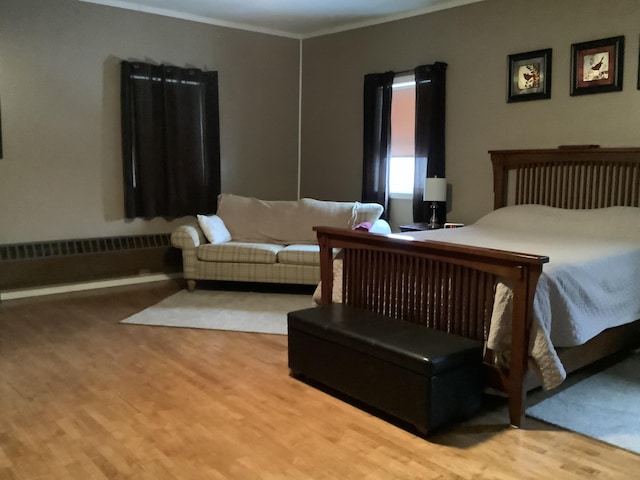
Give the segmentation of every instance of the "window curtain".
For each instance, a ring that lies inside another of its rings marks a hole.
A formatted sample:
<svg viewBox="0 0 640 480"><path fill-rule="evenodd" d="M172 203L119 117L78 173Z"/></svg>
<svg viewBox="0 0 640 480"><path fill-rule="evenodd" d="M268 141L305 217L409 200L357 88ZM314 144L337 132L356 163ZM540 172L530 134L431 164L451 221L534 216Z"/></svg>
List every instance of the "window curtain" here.
<svg viewBox="0 0 640 480"><path fill-rule="evenodd" d="M138 217L149 218L158 217L173 218L201 213L212 213L216 211L217 197L220 192L220 158L218 81L217 72L204 72L198 69L186 69L163 65L158 66L144 63L122 61L121 66L121 97L123 161L125 205L125 217L129 219Z"/></svg>
<svg viewBox="0 0 640 480"><path fill-rule="evenodd" d="M388 175L391 138L391 111L392 87L394 76L393 71L380 74L369 74L365 76L364 87L364 125L362 201L380 203L384 208L382 218L388 219L389 206Z"/></svg>
<svg viewBox="0 0 640 480"><path fill-rule="evenodd" d="M423 201L423 196L426 177L436 177L445 178L445 84L447 63L437 62L431 65L418 66L414 70L416 86L415 153L415 166L413 200L413 218L415 222L427 222L431 215L430 205ZM436 212L438 223L442 225L446 222L446 202L437 202Z"/></svg>

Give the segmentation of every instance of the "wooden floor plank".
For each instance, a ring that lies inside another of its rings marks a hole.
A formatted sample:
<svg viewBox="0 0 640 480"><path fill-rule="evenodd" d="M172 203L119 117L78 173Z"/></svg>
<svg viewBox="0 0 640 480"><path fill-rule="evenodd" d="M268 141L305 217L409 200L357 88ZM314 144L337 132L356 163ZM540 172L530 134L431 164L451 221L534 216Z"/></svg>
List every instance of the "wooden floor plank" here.
<svg viewBox="0 0 640 480"><path fill-rule="evenodd" d="M633 479L640 470L640 456L582 436L529 420L525 430L508 427L504 401L489 402L480 416L425 439L289 376L286 336L119 324L123 319L181 289L179 282L150 284L0 302L0 479L305 479L585 479Z"/></svg>

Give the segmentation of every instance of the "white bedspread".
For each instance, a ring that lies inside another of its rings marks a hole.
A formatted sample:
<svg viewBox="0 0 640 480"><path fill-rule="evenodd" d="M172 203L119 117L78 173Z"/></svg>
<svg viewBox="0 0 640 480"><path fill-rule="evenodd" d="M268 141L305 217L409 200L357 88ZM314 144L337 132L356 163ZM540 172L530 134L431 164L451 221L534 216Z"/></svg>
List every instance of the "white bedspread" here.
<svg viewBox="0 0 640 480"><path fill-rule="evenodd" d="M550 260L544 267L535 293L530 353L534 368L538 371L543 387L548 389L558 385L565 379L566 373L553 347L567 347L581 344L607 329L640 319L640 208L628 207L615 207L593 210L567 210L537 205L520 205L500 209L490 213L472 225L457 229L446 229L401 234L418 239L426 239L548 256ZM508 360L511 325L511 292L507 285L499 285L496 290L496 297L487 346Z"/></svg>

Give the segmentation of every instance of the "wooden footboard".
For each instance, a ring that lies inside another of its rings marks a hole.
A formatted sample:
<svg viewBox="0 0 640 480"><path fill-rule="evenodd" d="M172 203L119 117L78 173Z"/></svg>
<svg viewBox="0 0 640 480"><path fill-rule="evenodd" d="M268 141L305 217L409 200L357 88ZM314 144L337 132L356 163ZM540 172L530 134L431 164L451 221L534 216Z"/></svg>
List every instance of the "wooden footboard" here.
<svg viewBox="0 0 640 480"><path fill-rule="evenodd" d="M548 257L429 241L415 241L409 238L374 235L367 233L327 227L315 227L320 245L322 293L321 304L331 303L333 286L333 249L341 249L343 268L342 282L344 303L439 330L482 341L486 341L490 325L496 281L500 280L508 283L513 291L513 310L510 369L501 369L487 362L487 368L493 371L486 377L493 382L491 386L504 390L508 394L510 420L513 425L521 426L524 410L524 380L528 359L529 332L535 287Z"/></svg>

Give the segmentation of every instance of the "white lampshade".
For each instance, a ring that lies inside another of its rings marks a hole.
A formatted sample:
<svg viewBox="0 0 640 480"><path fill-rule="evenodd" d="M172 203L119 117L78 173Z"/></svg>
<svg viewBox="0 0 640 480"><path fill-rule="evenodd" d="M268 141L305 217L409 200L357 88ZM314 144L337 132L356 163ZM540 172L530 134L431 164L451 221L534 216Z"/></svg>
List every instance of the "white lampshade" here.
<svg viewBox="0 0 640 480"><path fill-rule="evenodd" d="M446 201L447 197L447 182L446 178L439 178L426 178L423 199L424 201L437 202Z"/></svg>

